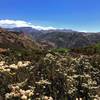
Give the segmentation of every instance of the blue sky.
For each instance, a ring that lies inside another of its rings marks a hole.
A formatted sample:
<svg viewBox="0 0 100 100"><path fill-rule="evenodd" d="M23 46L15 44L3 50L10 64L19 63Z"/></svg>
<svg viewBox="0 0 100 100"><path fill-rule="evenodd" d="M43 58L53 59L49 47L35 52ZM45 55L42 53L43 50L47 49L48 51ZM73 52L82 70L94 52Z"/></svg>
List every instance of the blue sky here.
<svg viewBox="0 0 100 100"><path fill-rule="evenodd" d="M100 31L100 0L0 0L0 19L6 20L4 19L15 20L22 20L33 23L34 25L45 26L50 26L60 28L65 28L77 30L82 31Z"/></svg>

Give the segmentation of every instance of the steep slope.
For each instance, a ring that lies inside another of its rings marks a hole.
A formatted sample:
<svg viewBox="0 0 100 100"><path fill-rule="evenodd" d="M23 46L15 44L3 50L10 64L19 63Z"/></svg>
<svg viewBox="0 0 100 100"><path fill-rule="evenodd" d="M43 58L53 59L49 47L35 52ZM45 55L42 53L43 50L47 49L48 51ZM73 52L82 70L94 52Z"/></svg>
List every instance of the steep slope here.
<svg viewBox="0 0 100 100"><path fill-rule="evenodd" d="M22 33L18 32L16 32L8 31L4 29L0 29L0 48L8 48L23 49L35 49L39 48L39 44L34 41L29 37Z"/></svg>
<svg viewBox="0 0 100 100"><path fill-rule="evenodd" d="M100 33L90 33L76 32L53 32L51 33L43 34L37 38L39 39L37 40L45 40L49 42L51 42L55 44L57 48L76 48L83 47L94 44L100 42Z"/></svg>

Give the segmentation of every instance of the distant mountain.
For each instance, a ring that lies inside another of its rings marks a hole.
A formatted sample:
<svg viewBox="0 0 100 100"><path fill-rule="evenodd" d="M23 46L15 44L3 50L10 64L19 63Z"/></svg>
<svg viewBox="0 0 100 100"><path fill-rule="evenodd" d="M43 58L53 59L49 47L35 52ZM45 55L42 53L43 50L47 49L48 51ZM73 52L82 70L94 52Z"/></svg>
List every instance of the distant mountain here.
<svg viewBox="0 0 100 100"><path fill-rule="evenodd" d="M100 42L100 33L91 33L77 32L74 31L70 32L58 32L60 31L56 32L58 31L54 32L43 34L38 37L39 42L40 41L44 40L52 43L55 44L56 47L59 48L76 48L83 47L94 44Z"/></svg>
<svg viewBox="0 0 100 100"><path fill-rule="evenodd" d="M75 32L75 31L68 29L56 29L44 30L40 30L30 27L17 27L13 28L8 28L7 30L9 31L22 32L24 33L32 36L32 38L38 38L40 35L54 32Z"/></svg>
<svg viewBox="0 0 100 100"><path fill-rule="evenodd" d="M13 28L9 28L6 30L16 32L21 32L28 35L32 36L33 39L37 37L41 34L43 33L39 30L35 29L31 27L17 27Z"/></svg>
<svg viewBox="0 0 100 100"><path fill-rule="evenodd" d="M50 47L61 48L76 48L83 47L94 44L100 42L100 33L90 33L80 32L68 29L59 29L43 30L39 30L29 27L15 27L17 28L7 29L11 31L21 32L25 34L30 35L33 39L34 40L38 41L40 43L44 46L45 46L45 44Z"/></svg>

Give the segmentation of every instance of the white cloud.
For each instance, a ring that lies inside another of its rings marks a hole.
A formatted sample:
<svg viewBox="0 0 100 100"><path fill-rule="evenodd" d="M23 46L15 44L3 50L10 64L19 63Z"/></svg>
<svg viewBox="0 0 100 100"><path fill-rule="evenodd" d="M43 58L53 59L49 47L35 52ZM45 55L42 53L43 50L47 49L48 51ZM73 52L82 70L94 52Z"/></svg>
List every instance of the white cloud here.
<svg viewBox="0 0 100 100"><path fill-rule="evenodd" d="M88 31L86 30L80 30L80 32L83 32L88 33Z"/></svg>
<svg viewBox="0 0 100 100"><path fill-rule="evenodd" d="M7 28L20 27L30 27L40 30L44 30L55 29L57 28L51 27L45 27L33 25L33 24L25 21L19 20L11 20L7 19L5 20L0 20L0 27Z"/></svg>

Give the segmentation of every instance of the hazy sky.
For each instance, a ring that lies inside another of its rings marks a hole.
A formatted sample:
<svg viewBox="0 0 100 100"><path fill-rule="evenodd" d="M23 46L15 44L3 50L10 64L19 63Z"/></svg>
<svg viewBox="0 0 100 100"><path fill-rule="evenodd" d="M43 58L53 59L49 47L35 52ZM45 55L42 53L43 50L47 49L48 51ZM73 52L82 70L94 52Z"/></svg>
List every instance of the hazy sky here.
<svg viewBox="0 0 100 100"><path fill-rule="evenodd" d="M67 28L84 31L100 31L100 0L0 0L0 19L6 20L4 19L15 20L22 20L33 23L34 25L45 26L49 26L61 28Z"/></svg>

